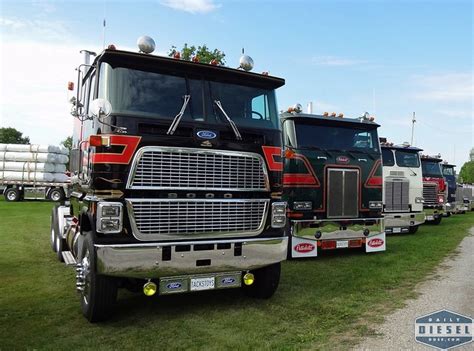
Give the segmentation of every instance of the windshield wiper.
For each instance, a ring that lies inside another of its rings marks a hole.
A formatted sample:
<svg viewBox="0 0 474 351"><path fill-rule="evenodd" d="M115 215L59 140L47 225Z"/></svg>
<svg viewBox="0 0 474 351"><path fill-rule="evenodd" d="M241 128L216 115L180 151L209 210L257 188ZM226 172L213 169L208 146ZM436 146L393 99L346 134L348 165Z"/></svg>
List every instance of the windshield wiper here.
<svg viewBox="0 0 474 351"><path fill-rule="evenodd" d="M168 135L173 135L179 124L181 119L185 112L189 101L191 96L189 95L184 95L183 98L184 99L183 104L180 111L174 118L167 132Z"/></svg>
<svg viewBox="0 0 474 351"><path fill-rule="evenodd" d="M237 141L238 140L242 140L242 137L236 125L233 120L229 117L223 108L221 102L218 100L214 100L214 102L221 112L225 117L231 126L236 136Z"/></svg>

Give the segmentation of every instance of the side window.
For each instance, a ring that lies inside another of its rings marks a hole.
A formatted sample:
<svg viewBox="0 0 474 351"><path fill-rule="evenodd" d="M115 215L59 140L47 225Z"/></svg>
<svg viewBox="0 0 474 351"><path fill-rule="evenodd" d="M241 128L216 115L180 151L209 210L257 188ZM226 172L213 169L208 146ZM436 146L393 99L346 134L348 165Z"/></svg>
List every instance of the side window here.
<svg viewBox="0 0 474 351"><path fill-rule="evenodd" d="M383 166L394 166L395 162L394 161L394 157L393 153L391 149L382 148L382 156Z"/></svg>
<svg viewBox="0 0 474 351"><path fill-rule="evenodd" d="M353 142L353 147L358 148L365 148L363 149L371 148L373 147L372 142L372 137L370 133L366 131L364 131L356 134L355 134Z"/></svg>
<svg viewBox="0 0 474 351"><path fill-rule="evenodd" d="M269 118L269 108L267 96L266 94L263 94L252 99L251 106L252 119L263 120L268 120Z"/></svg>

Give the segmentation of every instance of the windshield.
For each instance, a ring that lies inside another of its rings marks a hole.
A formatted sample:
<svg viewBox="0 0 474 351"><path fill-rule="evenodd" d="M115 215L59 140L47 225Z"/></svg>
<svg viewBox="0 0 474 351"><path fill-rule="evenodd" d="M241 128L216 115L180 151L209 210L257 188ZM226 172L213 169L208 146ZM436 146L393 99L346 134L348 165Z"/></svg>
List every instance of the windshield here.
<svg viewBox="0 0 474 351"><path fill-rule="evenodd" d="M383 166L394 166L395 163L393 153L391 149L382 148L382 156Z"/></svg>
<svg viewBox="0 0 474 351"><path fill-rule="evenodd" d="M355 151L372 152L379 152L379 147L377 133L376 129L369 130L356 128L351 126L333 126L303 123L295 121L295 127L297 143L297 148L315 147L327 150Z"/></svg>
<svg viewBox="0 0 474 351"><path fill-rule="evenodd" d="M395 153L397 165L400 167L405 167L418 168L420 165L419 156L417 152L413 152L397 150L396 149Z"/></svg>
<svg viewBox="0 0 474 351"><path fill-rule="evenodd" d="M422 164L422 173L424 177L442 177L440 166L438 162L427 161L423 161Z"/></svg>
<svg viewBox="0 0 474 351"><path fill-rule="evenodd" d="M201 121L209 123L228 124L216 106L215 101L220 101L223 108L231 119L239 126L278 129L278 114L274 90L214 81L202 76L183 75L178 72L170 73L151 72L119 67L113 68L108 63L102 63L99 87L99 97L105 98L111 102L113 113L147 117L173 120L183 105L185 95L190 95L189 103L182 117L182 121Z"/></svg>
<svg viewBox="0 0 474 351"><path fill-rule="evenodd" d="M456 175L454 173L454 168L450 167L443 167L443 175L448 176L452 176Z"/></svg>

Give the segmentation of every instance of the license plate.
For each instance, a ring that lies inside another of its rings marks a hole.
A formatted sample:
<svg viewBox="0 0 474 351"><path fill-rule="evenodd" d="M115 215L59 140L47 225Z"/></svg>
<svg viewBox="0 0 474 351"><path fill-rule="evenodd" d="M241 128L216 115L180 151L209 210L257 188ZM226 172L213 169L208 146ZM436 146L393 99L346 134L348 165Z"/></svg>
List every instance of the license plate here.
<svg viewBox="0 0 474 351"><path fill-rule="evenodd" d="M348 241L337 241L336 246L336 248L348 248Z"/></svg>
<svg viewBox="0 0 474 351"><path fill-rule="evenodd" d="M394 228L392 229L393 233L401 233L401 228Z"/></svg>
<svg viewBox="0 0 474 351"><path fill-rule="evenodd" d="M214 276L209 278L193 278L191 279L190 290L193 291L207 290L214 289L215 287L215 280Z"/></svg>
<svg viewBox="0 0 474 351"><path fill-rule="evenodd" d="M432 216L426 216L426 220L430 221L435 219L434 218L433 216Z"/></svg>

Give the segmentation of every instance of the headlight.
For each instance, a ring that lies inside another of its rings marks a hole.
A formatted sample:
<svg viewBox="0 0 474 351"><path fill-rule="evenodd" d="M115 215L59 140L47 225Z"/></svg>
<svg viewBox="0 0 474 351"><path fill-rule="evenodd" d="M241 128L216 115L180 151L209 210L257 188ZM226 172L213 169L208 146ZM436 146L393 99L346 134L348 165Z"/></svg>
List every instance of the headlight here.
<svg viewBox="0 0 474 351"><path fill-rule="evenodd" d="M312 202L310 201L303 201L305 202L300 201L298 202L294 202L293 205L293 210L312 210Z"/></svg>
<svg viewBox="0 0 474 351"><path fill-rule="evenodd" d="M285 202L274 202L272 205L272 211L271 226L274 228L281 228L285 226L286 224L286 211L287 203Z"/></svg>
<svg viewBox="0 0 474 351"><path fill-rule="evenodd" d="M115 233L121 233L123 225L122 217L123 211L123 207L122 203L116 202L99 202L97 206L97 213L96 228L97 232L102 233L108 234Z"/></svg>
<svg viewBox="0 0 474 351"><path fill-rule="evenodd" d="M422 197L416 197L415 199L415 203L424 203L424 198Z"/></svg>
<svg viewBox="0 0 474 351"><path fill-rule="evenodd" d="M382 209L383 205L384 204L380 201L370 201L369 204L369 208L372 209Z"/></svg>
<svg viewBox="0 0 474 351"><path fill-rule="evenodd" d="M444 204L444 196L443 195L439 195L438 198L438 203L442 204L443 202Z"/></svg>

